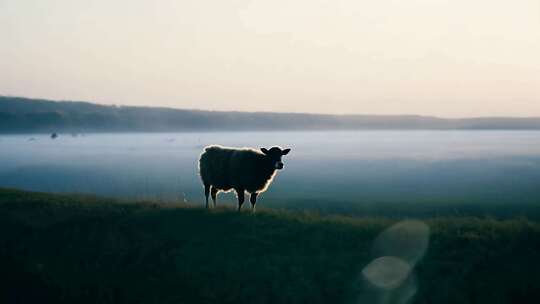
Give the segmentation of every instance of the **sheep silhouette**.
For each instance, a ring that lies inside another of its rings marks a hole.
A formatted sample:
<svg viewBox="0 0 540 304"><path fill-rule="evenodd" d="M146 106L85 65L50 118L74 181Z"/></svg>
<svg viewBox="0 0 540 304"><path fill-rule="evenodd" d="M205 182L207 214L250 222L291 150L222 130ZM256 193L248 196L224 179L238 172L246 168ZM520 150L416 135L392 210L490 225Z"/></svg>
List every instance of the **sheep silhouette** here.
<svg viewBox="0 0 540 304"><path fill-rule="evenodd" d="M208 198L210 193L215 208L216 204L217 192L235 190L238 198L238 211L240 211L245 199L245 192L249 192L252 209L254 212L258 194L266 190L272 181L276 174L276 170L283 170L282 156L288 154L290 149L282 149L279 147L273 147L269 149L263 148L259 151L249 148L233 148L214 145L206 147L200 157L199 164L199 170L201 179L204 187L206 202L206 208L208 208Z"/></svg>

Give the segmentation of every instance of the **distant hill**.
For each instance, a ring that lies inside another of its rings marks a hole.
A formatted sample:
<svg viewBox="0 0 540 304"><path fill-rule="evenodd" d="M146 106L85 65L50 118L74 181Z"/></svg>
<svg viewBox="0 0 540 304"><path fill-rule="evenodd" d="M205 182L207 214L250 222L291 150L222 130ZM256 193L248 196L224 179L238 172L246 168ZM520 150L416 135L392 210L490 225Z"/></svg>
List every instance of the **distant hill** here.
<svg viewBox="0 0 540 304"><path fill-rule="evenodd" d="M487 130L496 129L522 130L531 129L540 130L540 118L512 118L508 117L447 119L426 116L408 115L336 115L258 112L234 112L191 110L151 107L117 106L98 105L86 102L58 101L0 96L0 133L59 132L152 132L195 131L259 131L282 130L361 130L378 129L382 130L397 129L401 130L434 129L448 130L453 129Z"/></svg>

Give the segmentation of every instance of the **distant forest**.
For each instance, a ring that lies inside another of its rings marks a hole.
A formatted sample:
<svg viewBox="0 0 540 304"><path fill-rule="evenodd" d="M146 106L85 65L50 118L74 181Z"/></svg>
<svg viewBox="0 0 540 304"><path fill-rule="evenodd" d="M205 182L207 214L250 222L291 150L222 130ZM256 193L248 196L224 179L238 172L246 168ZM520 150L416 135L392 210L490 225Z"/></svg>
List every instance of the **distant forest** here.
<svg viewBox="0 0 540 304"><path fill-rule="evenodd" d="M0 133L82 132L166 132L189 131L259 131L282 130L416 130L422 129L461 130L481 130L500 129L515 130L540 129L540 118L482 118L448 119L427 116L405 115L333 115L290 113L250 112L234 112L191 110L152 107L110 106L94 104L86 102L64 101L55 101L14 97L0 96Z"/></svg>

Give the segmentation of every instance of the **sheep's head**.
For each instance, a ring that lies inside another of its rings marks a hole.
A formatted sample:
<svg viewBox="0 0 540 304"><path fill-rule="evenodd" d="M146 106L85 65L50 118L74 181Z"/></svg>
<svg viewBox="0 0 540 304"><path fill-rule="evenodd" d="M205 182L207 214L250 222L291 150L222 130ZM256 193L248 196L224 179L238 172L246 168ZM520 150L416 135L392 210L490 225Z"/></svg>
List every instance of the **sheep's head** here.
<svg viewBox="0 0 540 304"><path fill-rule="evenodd" d="M282 157L283 155L287 155L290 151L292 149L283 149L283 150L279 147L273 147L269 149L263 148L260 149L262 153L263 153L270 158L275 169L279 169L277 170L283 169L284 165L282 161Z"/></svg>

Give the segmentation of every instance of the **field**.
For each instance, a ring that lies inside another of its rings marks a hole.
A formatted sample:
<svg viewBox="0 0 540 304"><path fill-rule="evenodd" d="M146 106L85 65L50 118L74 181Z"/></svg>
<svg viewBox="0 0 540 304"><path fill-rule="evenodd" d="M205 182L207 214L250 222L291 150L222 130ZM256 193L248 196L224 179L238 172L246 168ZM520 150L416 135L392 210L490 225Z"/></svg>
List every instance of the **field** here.
<svg viewBox="0 0 540 304"><path fill-rule="evenodd" d="M526 208L516 213L466 212L462 214L447 212L430 214L424 204L416 211L414 205L378 213L371 207L353 217L299 210L293 211L260 208L256 214L248 212L238 213L227 207L206 210L196 206L149 202L133 202L81 195L61 195L0 189L0 268L3 281L0 285L0 302L5 303L404 303L408 300L413 303L537 303L540 296L540 224L527 216ZM376 258L374 244L383 231L407 217L417 215L429 230L429 242L425 253L400 287L378 289L365 280L363 269Z"/></svg>

